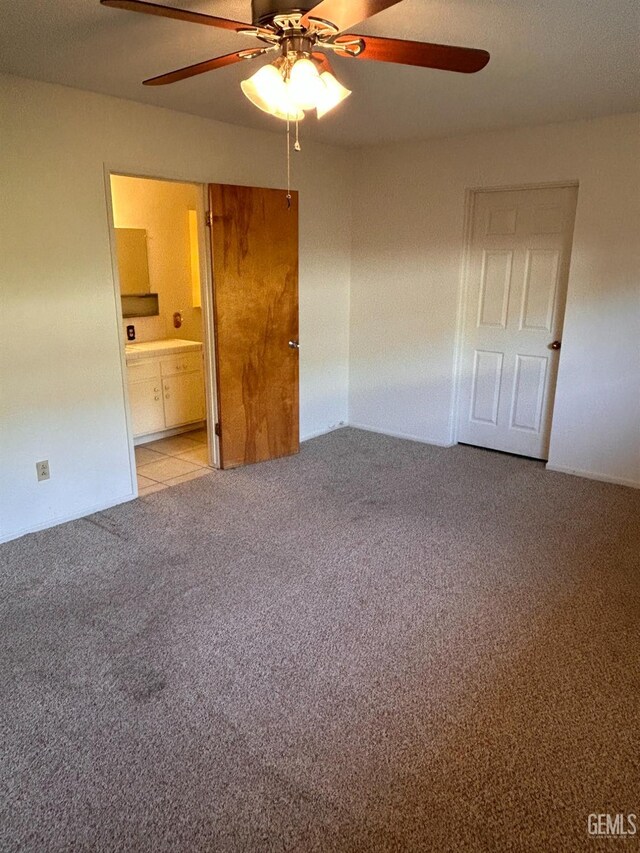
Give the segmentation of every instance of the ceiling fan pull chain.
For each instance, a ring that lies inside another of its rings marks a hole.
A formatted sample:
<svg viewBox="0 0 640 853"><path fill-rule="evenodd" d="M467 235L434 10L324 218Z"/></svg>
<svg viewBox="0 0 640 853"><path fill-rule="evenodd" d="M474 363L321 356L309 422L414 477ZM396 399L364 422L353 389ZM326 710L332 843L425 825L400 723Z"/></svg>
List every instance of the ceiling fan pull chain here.
<svg viewBox="0 0 640 853"><path fill-rule="evenodd" d="M286 128L286 134L287 156L287 194L286 196L288 209L291 209L291 202L292 198L290 188L290 122L287 117Z"/></svg>
<svg viewBox="0 0 640 853"><path fill-rule="evenodd" d="M295 141L294 148L297 152L301 151L301 146L299 140L299 120L296 119L296 137Z"/></svg>

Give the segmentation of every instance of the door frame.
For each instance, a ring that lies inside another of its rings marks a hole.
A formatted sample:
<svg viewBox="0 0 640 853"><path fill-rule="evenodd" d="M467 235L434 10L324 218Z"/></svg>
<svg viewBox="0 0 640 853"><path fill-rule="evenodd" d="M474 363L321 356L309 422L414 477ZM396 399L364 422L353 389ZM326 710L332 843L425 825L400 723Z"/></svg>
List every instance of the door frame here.
<svg viewBox="0 0 640 853"><path fill-rule="evenodd" d="M476 198L481 193L520 191L543 189L575 188L579 191L579 182L576 178L562 181L482 187L470 187L465 190L463 236L463 249L460 266L460 282L458 290L457 320L454 347L454 376L450 426L451 446L458 444L459 420L461 406L462 384L462 365L468 296L470 285L470 261ZM557 395L557 385L551 408L551 428L549 439L551 440L553 425L553 416ZM571 259L570 258L566 300L569 294Z"/></svg>
<svg viewBox="0 0 640 853"><path fill-rule="evenodd" d="M116 312L122 388L129 452L130 470L133 498L138 496L132 417L128 391L125 345L121 312L121 292L115 240L115 230L110 179L111 175L160 181L167 183L191 184L199 188L202 213L199 224L199 238L201 242L200 265L205 395L205 407L210 464L214 468L220 468L219 439L215 432L218 408L215 354L215 333L213 309L213 277L210 263L211 249L210 229L206 226L206 213L208 209L207 184L199 180L190 180L182 176L178 177L159 175L154 172L144 172L104 162L103 171L107 212L108 235L110 248L114 301Z"/></svg>

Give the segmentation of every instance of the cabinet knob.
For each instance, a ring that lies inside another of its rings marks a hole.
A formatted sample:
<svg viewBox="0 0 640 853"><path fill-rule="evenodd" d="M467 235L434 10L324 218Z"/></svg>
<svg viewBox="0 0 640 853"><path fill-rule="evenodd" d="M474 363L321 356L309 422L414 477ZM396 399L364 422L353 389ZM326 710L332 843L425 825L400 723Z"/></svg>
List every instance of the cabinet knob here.
<svg viewBox="0 0 640 853"><path fill-rule="evenodd" d="M157 394L154 398L157 402L159 399L159 395L158 397Z"/></svg>

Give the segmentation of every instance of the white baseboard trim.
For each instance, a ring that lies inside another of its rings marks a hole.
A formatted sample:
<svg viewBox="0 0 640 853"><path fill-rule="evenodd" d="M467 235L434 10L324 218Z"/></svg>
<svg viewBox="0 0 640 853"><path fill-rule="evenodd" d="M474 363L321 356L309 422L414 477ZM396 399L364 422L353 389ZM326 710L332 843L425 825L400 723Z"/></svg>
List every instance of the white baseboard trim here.
<svg viewBox="0 0 640 853"><path fill-rule="evenodd" d="M206 427L206 421L201 421L184 426L172 428L134 438L134 446L141 446L150 442L187 433L191 431L198 430Z"/></svg>
<svg viewBox="0 0 640 853"><path fill-rule="evenodd" d="M353 428L401 439L413 441L429 445L447 448L453 447L455 443L450 441L442 442L444 441L414 435L406 433L384 430L377 427L349 421L346 425Z"/></svg>
<svg viewBox="0 0 640 853"><path fill-rule="evenodd" d="M10 533L0 535L0 544L14 540L26 535L55 527L68 522L73 521L135 499L138 495L132 492L127 495L107 503L85 508L67 516L53 518L33 526L29 527Z"/></svg>
<svg viewBox="0 0 640 853"><path fill-rule="evenodd" d="M580 477L597 481L609 483L633 488L640 489L640 482L623 479L601 474L594 472L553 465L547 462L546 470Z"/></svg>
<svg viewBox="0 0 640 853"><path fill-rule="evenodd" d="M327 427L318 431L307 433L300 437L300 441L301 443L330 433L343 428L348 425L344 422L340 422L340 423Z"/></svg>

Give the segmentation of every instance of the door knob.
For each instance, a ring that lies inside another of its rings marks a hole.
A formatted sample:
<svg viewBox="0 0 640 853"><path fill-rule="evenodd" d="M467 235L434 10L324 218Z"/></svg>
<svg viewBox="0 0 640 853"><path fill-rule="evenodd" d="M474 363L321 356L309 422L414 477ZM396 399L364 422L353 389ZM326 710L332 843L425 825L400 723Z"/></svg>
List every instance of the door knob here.
<svg viewBox="0 0 640 853"><path fill-rule="evenodd" d="M552 342L549 346L550 349L555 350L560 350L561 346L561 341L557 340Z"/></svg>
<svg viewBox="0 0 640 853"><path fill-rule="evenodd" d="M299 342L296 340L291 340L287 343L290 348L298 350L300 346Z"/></svg>

